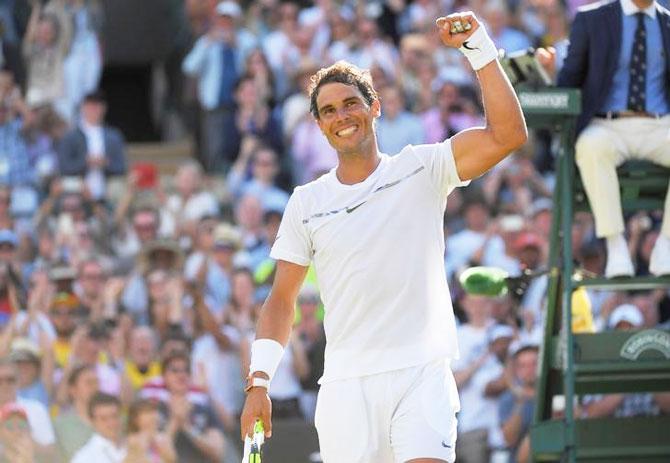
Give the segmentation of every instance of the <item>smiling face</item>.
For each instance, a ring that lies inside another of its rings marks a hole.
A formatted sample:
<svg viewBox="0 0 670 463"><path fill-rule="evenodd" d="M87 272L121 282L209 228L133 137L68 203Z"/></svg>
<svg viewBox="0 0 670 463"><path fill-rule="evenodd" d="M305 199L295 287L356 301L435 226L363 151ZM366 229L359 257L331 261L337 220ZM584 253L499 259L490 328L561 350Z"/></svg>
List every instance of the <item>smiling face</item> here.
<svg viewBox="0 0 670 463"><path fill-rule="evenodd" d="M325 84L320 88L316 99L318 115L317 123L333 148L341 155L354 154L367 154L371 152L376 152L376 140L374 132L374 119L380 115L380 107L379 100L374 100L371 105L367 104L362 94L356 86L335 82Z"/></svg>

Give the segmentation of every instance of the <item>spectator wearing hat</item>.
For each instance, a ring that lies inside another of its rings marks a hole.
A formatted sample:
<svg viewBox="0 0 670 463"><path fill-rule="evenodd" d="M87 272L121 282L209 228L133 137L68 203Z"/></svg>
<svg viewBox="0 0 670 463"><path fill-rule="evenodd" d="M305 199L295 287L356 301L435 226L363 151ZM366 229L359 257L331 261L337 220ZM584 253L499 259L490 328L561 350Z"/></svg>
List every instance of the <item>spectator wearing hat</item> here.
<svg viewBox="0 0 670 463"><path fill-rule="evenodd" d="M648 393L604 394L585 395L582 399L582 413L584 417L594 418L603 417L618 417L655 416L670 413L670 393ZM616 307L611 313L608 319L607 326L609 330L620 331L638 330L644 327L644 316L636 305L629 303L625 303Z"/></svg>
<svg viewBox="0 0 670 463"><path fill-rule="evenodd" d="M512 361L507 380L509 389L500 396L498 412L499 420L505 444L510 451L510 463L517 461L517 453L530 428L533 418L536 399L535 392L535 385L537 378L537 367L539 347L536 343L527 340L523 341L517 340L510 345L508 355Z"/></svg>
<svg viewBox="0 0 670 463"><path fill-rule="evenodd" d="M91 399L99 390L98 377L94 367L90 365L83 364L74 368L69 375L62 381L67 381L68 403L63 406L54 420L54 428L60 453L64 461L69 462L77 451L82 448L94 433L88 411L88 406Z"/></svg>
<svg viewBox="0 0 670 463"><path fill-rule="evenodd" d="M93 199L98 200L105 198L107 181L110 177L125 175L127 171L126 151L124 138L119 130L104 123L107 107L105 97L99 90L87 95L84 99L80 109L81 119L79 125L66 134L57 146L61 175L73 175L83 177Z"/></svg>
<svg viewBox="0 0 670 463"><path fill-rule="evenodd" d="M40 403L47 408L49 407L49 396L41 375L41 352L39 346L27 338L17 337L12 342L10 352L10 358L16 366L17 372L17 396L22 398L34 400Z"/></svg>
<svg viewBox="0 0 670 463"><path fill-rule="evenodd" d="M99 391L91 398L88 408L89 417L95 432L83 447L77 451L70 463L88 463L93 461L101 463L121 463L125 461L127 451L123 441L121 407L121 401L116 397Z"/></svg>
<svg viewBox="0 0 670 463"><path fill-rule="evenodd" d="M239 5L233 1L227 0L218 3L213 11L211 24L208 32L198 39L182 63L182 71L197 80L199 102L203 113L200 140L203 167L209 172L222 168L223 158L224 133L222 129L228 126L234 126L235 88L244 68L245 58L256 45L256 38L248 31L240 26L242 11Z"/></svg>
<svg viewBox="0 0 670 463"><path fill-rule="evenodd" d="M35 455L39 457L44 457L54 455L56 451L55 446L55 437L50 418L46 407L34 400L21 398L17 396L18 375L16 366L12 360L6 356L0 359L0 407L8 406L6 404L15 404L21 407L24 411L27 417L30 428L30 434L35 445Z"/></svg>

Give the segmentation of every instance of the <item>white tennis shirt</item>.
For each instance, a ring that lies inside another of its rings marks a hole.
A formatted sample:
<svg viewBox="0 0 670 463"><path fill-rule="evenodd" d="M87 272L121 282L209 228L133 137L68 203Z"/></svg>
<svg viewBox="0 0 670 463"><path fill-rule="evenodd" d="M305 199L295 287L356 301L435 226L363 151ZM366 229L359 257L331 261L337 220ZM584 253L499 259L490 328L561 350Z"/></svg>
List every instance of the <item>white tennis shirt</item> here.
<svg viewBox="0 0 670 463"><path fill-rule="evenodd" d="M454 315L445 275L443 218L448 193L456 187L468 184L458 178L450 140L438 144L407 146L396 156L381 155L381 161L375 171L364 181L353 185L340 184L334 169L317 180L295 189L285 211L270 257L304 266L314 263L325 311L324 327L327 339L324 372L320 382L324 382L385 372L422 364L440 358L455 358L458 354Z"/></svg>

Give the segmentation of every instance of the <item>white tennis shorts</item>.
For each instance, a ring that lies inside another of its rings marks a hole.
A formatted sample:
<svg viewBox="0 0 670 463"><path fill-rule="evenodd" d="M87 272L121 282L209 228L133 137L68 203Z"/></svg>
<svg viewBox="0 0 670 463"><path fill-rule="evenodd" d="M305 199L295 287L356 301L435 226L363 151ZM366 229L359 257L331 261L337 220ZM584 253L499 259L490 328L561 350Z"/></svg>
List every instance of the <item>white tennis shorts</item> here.
<svg viewBox="0 0 670 463"><path fill-rule="evenodd" d="M455 381L446 359L414 367L367 376L330 382L322 384L318 397L315 416L315 422L318 433L321 455L324 463L402 463L419 458L432 458L454 463L457 425L456 414L460 408Z"/></svg>

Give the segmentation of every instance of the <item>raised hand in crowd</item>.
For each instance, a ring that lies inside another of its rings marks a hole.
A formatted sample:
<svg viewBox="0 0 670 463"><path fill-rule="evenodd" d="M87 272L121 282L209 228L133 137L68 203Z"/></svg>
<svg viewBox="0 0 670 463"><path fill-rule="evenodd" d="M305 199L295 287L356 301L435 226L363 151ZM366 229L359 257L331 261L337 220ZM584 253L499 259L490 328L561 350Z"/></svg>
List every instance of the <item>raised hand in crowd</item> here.
<svg viewBox="0 0 670 463"><path fill-rule="evenodd" d="M13 463L35 463L35 444L30 435L30 428L26 418L10 417L0 424L0 445L5 461ZM7 431L8 426L13 429Z"/></svg>
<svg viewBox="0 0 670 463"><path fill-rule="evenodd" d="M118 303L121 295L126 284L126 280L121 277L114 277L108 279L104 287L102 296L103 308L102 317L107 320L115 320L118 316Z"/></svg>

